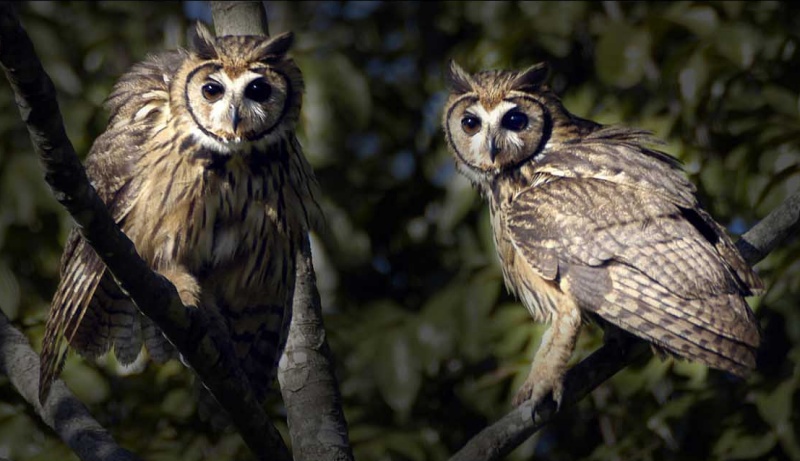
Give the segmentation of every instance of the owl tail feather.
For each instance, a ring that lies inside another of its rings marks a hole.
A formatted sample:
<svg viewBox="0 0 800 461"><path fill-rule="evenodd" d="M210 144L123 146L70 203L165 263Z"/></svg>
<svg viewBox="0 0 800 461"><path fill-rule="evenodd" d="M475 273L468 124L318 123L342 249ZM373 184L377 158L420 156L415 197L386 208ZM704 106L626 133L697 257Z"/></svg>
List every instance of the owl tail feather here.
<svg viewBox="0 0 800 461"><path fill-rule="evenodd" d="M69 346L63 341L72 342L86 312L89 303L105 271L105 266L89 245L82 239L71 236L64 257L67 263L62 271L62 278L52 302L51 309L46 325L41 356L39 387L39 399L41 404L46 400L53 382L62 371Z"/></svg>
<svg viewBox="0 0 800 461"><path fill-rule="evenodd" d="M53 300L46 326L42 349L39 394L40 403L45 401L52 385L61 372L70 346L87 358L98 358L112 349L119 363L124 366L135 363L142 352L143 344L153 361L162 363L176 356L176 351L154 324L140 313L131 299L123 293L89 244L75 233L68 242L62 263L62 277Z"/></svg>

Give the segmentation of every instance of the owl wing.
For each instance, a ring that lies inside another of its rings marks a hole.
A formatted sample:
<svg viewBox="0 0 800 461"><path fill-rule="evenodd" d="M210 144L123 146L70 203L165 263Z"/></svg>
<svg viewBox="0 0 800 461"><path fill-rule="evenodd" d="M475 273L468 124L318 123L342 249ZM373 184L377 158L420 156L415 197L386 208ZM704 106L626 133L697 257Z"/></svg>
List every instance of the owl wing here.
<svg viewBox="0 0 800 461"><path fill-rule="evenodd" d="M100 258L77 230L73 230L68 238L61 262L61 279L53 299L46 327L41 356L40 389L40 402L45 399L52 383L63 367L67 351L64 338L87 356L100 356L109 349L110 338L115 339L118 358L124 363L132 362L141 348L140 334L135 331L135 307L119 289ZM126 217L139 198L142 182L137 172L137 163L143 153L142 148L157 130L164 129L169 118L169 79L185 57L183 52L171 52L157 55L137 65L117 83L107 102L110 117L108 130L97 138L85 162L85 168L94 188L107 207L115 222L122 226Z"/></svg>
<svg viewBox="0 0 800 461"><path fill-rule="evenodd" d="M76 228L69 235L61 261L61 278L52 302L46 326L41 357L42 367L40 375L40 401L45 400L53 380L59 375L66 357L67 347L64 338L71 344L75 339L82 343L81 351L93 356L102 355L108 348L107 342L109 321L97 312L90 312L89 319L93 325L93 338L75 338L100 283L107 278L103 285L109 287L108 291L112 291L117 287L101 259ZM129 130L111 130L98 138L86 163L86 169L99 196L106 204L114 220L120 224L135 203L139 183L132 173L135 160L131 152L121 152L114 162L110 158L109 151L118 145L114 140L125 142L130 138Z"/></svg>
<svg viewBox="0 0 800 461"><path fill-rule="evenodd" d="M639 187L628 186L599 179L561 178L523 191L514 198L506 219L508 237L521 258L539 275L558 284L561 289L573 296L581 309L598 314L602 318L672 353L741 375L755 366L755 350L760 340L752 313L742 297L758 287L757 279L719 226L702 210L682 208L660 195Z"/></svg>

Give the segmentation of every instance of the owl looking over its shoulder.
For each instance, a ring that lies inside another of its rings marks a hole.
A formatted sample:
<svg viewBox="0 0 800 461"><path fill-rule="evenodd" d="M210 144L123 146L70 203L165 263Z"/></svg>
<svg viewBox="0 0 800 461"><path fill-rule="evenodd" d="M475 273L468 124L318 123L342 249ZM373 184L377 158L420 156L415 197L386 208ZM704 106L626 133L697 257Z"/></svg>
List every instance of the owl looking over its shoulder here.
<svg viewBox="0 0 800 461"><path fill-rule="evenodd" d="M164 52L144 60L119 79L106 103L110 116L107 130L97 138L85 162L87 173L102 200L144 260L175 285L185 305L204 309L218 328L229 335L233 349L260 400L273 383L277 363L286 341L291 314L296 250L321 215L315 199L316 180L295 136L303 92L302 72L287 54L294 37L289 33L273 37L249 36L214 37L200 24L191 49ZM68 344L86 357L96 358L112 350L121 364L133 363L142 352L161 362L175 355L174 348L121 290L98 256L77 230L72 230L63 253L60 280L47 321L40 379L40 401L46 399L50 386L63 367Z"/></svg>
<svg viewBox="0 0 800 461"><path fill-rule="evenodd" d="M744 298L762 290L762 283L736 249L722 227L698 205L694 186L687 180L676 159L649 146L660 143L643 130L606 126L571 115L546 85L547 69L542 63L522 71L484 71L471 75L452 62L448 74L451 93L444 109L443 124L447 143L460 172L467 176L489 203L493 234L506 285L518 296L536 321L551 323L534 358L529 376L513 400L517 405L529 399L537 402L549 393L560 402L564 374L583 320L595 317L650 342L659 350L742 376L755 368L759 334L755 319Z"/></svg>

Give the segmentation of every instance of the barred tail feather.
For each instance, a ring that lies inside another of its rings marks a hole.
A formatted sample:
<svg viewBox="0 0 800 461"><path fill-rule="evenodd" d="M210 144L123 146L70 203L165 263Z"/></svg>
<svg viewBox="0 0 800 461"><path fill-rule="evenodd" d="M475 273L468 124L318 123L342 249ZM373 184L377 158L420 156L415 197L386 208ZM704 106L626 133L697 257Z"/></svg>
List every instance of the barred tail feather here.
<svg viewBox="0 0 800 461"><path fill-rule="evenodd" d="M105 266L91 247L75 233L70 236L62 265L62 278L53 299L49 316L46 325L41 356L41 364L39 386L39 398L41 403L45 401L53 382L58 376L63 368L68 348L64 341L71 343L83 319L95 291L105 271Z"/></svg>
<svg viewBox="0 0 800 461"><path fill-rule="evenodd" d="M95 357L103 354L113 347L114 353L120 364L127 365L135 361L142 348L142 334L139 320L140 314L134 303L119 288L111 276L105 276L101 282L89 307L89 311L95 314L95 319L85 318L72 344L84 355Z"/></svg>
<svg viewBox="0 0 800 461"><path fill-rule="evenodd" d="M270 390L276 376L277 365L286 342L291 314L291 309L287 309L277 303L253 306L235 311L223 306L220 312L226 319L234 349L243 369L249 380L258 400L262 401Z"/></svg>
<svg viewBox="0 0 800 461"><path fill-rule="evenodd" d="M143 316L140 316L141 328L143 342L150 358L159 363L164 363L169 360L177 357L177 352L175 348L166 338L160 330L155 326L151 320Z"/></svg>
<svg viewBox="0 0 800 461"><path fill-rule="evenodd" d="M291 318L291 309L278 304L261 304L239 309L234 309L227 306L220 306L219 313L224 319L234 351L258 401L263 402L271 389L276 377L278 362L286 344ZM230 419L208 389L204 387L200 379L195 379L195 385L197 396L198 413L201 419L209 422L215 429L221 429L230 424Z"/></svg>

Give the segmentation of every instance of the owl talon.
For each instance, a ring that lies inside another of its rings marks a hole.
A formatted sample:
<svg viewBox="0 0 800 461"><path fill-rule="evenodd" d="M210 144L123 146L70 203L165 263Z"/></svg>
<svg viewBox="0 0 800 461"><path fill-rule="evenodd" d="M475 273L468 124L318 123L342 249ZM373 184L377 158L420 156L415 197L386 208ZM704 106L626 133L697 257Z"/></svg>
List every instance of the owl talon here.
<svg viewBox="0 0 800 461"><path fill-rule="evenodd" d="M539 411L546 402L546 397L550 396L555 404L555 409L559 410L563 395L563 384L560 378L544 379L538 373L535 378L532 372L527 380L517 392L512 401L513 407L518 407L527 401L531 401L534 407Z"/></svg>

